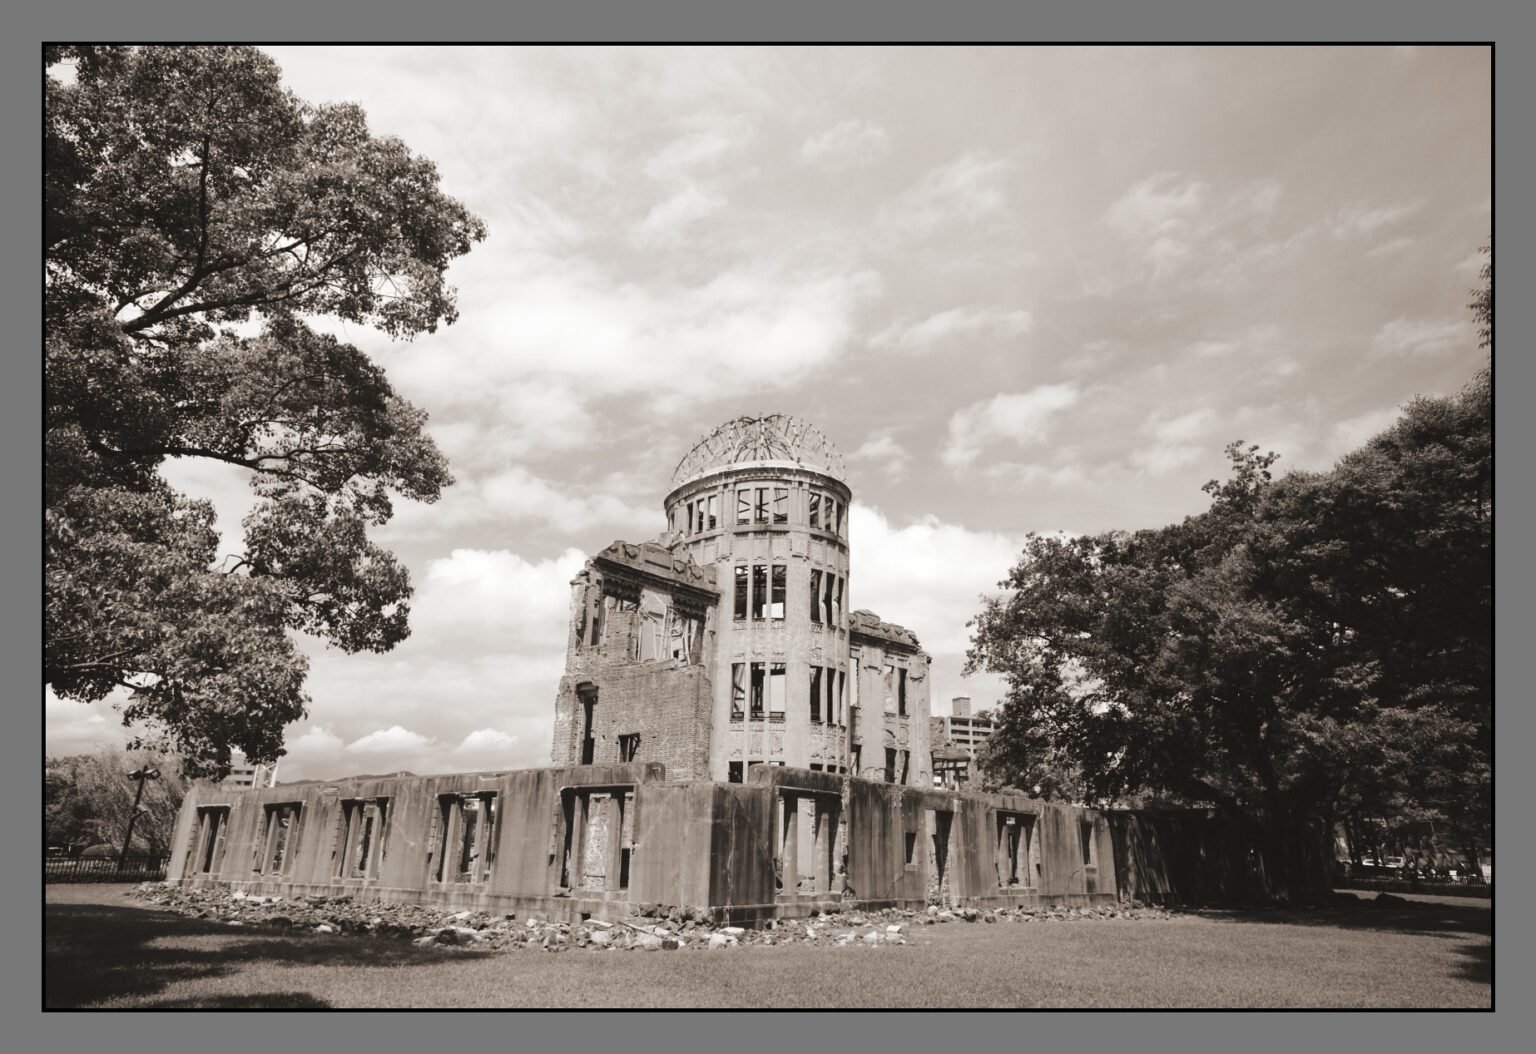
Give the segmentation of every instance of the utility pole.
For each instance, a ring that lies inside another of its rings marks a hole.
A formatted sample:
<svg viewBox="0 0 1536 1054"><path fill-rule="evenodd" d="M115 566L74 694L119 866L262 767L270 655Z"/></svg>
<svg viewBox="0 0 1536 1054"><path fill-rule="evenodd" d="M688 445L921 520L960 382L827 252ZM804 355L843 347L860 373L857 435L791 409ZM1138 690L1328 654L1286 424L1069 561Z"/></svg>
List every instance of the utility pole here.
<svg viewBox="0 0 1536 1054"><path fill-rule="evenodd" d="M160 775L159 770L145 766L130 773L128 777L137 783L134 800L116 870L121 873L125 866L134 826L139 813L140 804L145 784L148 780L157 779Z"/></svg>

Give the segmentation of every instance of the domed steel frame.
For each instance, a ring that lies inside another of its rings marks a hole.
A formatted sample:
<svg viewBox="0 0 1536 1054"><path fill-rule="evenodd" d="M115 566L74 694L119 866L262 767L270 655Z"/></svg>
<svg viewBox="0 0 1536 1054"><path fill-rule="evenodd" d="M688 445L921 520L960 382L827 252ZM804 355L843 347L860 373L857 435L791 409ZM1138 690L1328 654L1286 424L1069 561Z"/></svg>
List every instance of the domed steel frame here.
<svg viewBox="0 0 1536 1054"><path fill-rule="evenodd" d="M825 435L811 423L783 414L769 414L756 416L741 416L720 426L700 440L679 462L672 476L673 487L708 473L734 464L768 462L792 463L846 481L846 471L842 456Z"/></svg>

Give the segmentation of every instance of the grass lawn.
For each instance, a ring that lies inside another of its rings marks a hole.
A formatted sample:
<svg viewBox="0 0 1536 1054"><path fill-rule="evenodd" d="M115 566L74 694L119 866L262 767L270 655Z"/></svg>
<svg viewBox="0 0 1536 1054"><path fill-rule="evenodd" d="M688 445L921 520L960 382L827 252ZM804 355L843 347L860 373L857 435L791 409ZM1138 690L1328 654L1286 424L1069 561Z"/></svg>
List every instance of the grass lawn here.
<svg viewBox="0 0 1536 1054"><path fill-rule="evenodd" d="M910 929L910 945L867 948L793 946L659 952L514 951L498 954L343 936L241 929L144 907L120 886L46 886L44 1003L49 1007L769 1007L1491 1007L1491 942L1489 904L1429 896L1400 908L1359 907L1319 913L1285 911L1205 913L1170 920L947 924Z"/></svg>

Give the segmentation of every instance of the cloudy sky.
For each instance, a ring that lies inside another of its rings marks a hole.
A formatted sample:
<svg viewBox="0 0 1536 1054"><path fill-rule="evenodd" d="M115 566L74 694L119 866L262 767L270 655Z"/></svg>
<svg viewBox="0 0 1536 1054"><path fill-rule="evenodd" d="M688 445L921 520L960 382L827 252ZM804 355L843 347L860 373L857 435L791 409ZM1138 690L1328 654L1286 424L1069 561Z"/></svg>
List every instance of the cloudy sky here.
<svg viewBox="0 0 1536 1054"><path fill-rule="evenodd" d="M463 318L441 333L401 345L356 326L336 329L382 362L403 394L425 410L459 481L436 506L403 507L379 538L405 559L417 588L413 638L386 656L346 656L312 642L311 717L289 728L283 779L408 768L418 772L547 764L555 687L562 667L568 582L586 555L613 540L654 537L672 469L700 435L737 414L781 411L812 420L846 453L853 491L851 603L913 628L932 655L935 713L964 691L985 707L1000 694L991 677L961 678L967 620L1017 555L1025 533L1157 526L1202 509L1201 483L1224 472L1223 445L1239 437L1280 452L1284 468L1321 468L1389 423L1410 396L1454 391L1481 361L1465 307L1491 223L1490 55L1480 48L1150 49L396 49L287 47L270 49L301 98L361 102L374 127L436 161L445 187L488 222L490 237L452 269ZM112 710L47 699L48 751L65 754L122 737ZM176 463L173 482L216 500L233 550L247 495L237 471Z"/></svg>

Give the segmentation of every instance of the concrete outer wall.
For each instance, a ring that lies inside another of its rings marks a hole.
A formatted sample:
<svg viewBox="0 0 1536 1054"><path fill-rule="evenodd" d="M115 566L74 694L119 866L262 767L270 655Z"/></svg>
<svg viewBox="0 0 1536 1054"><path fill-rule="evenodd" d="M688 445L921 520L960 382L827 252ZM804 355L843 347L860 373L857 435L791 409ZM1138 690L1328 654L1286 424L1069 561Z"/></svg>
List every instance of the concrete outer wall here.
<svg viewBox="0 0 1536 1054"><path fill-rule="evenodd" d="M906 785L923 788L932 787L932 756L930 680L930 657L920 650L873 635L854 633L849 651L856 659L858 711L851 746L860 747L858 771L851 774L865 779L884 780L885 748L910 752ZM886 662L908 670L907 715L899 716L893 700L891 712L886 710L883 669Z"/></svg>
<svg viewBox="0 0 1536 1054"><path fill-rule="evenodd" d="M644 826L642 789L666 779L665 767L655 764L603 765L423 777L403 776L289 784L246 790L197 783L188 790L179 815L166 881L194 886L219 884L253 893L293 895L350 895L359 900L426 903L494 911L533 910L551 917L570 918L606 912L614 895L581 890L563 895L559 886L563 789L591 787L635 787L636 831L652 832ZM489 792L498 794L494 868L489 881L481 883L438 882L431 877L443 848L437 820L439 795ZM389 815L378 877L369 879L337 877L345 800L389 797ZM297 840L280 875L263 875L253 870L264 829L267 804L301 803ZM210 874L191 868L198 810L211 805L229 808L224 844ZM645 849L665 861L673 858L673 847L650 837Z"/></svg>
<svg viewBox="0 0 1536 1054"><path fill-rule="evenodd" d="M863 906L921 907L930 901L935 875L928 810L951 814L944 901L973 906L1084 904L1117 897L1115 848L1104 815L1092 810L1015 798L906 787L787 767L754 770L748 784L670 781L660 764L586 766L429 777L406 776L292 784L245 790L202 784L190 788L178 819L167 881L191 886L220 885L268 895L351 895L358 900L422 903L574 920L586 915L621 919L639 904L704 909L717 918L752 923L775 917L801 917L837 906L844 894ZM560 873L566 828L562 791L632 789L633 829L628 889L562 889ZM844 821L837 881L816 894L776 888L775 815L782 792L835 798ZM438 882L433 876L443 834L434 832L439 796L488 791L499 794L494 867L486 883ZM379 876L371 879L338 878L343 801L383 796L391 800ZM1032 885L1008 888L998 868L999 811L1031 819L1040 867ZM252 871L264 827L265 805L291 802L302 804L296 844L282 876ZM196 815L203 806L226 806L229 822L220 858L209 875L187 867L197 835ZM1078 830L1083 821L1091 825L1096 874L1084 869ZM1143 853L1176 851L1156 845L1162 828L1151 823L1137 833ZM914 834L913 860L906 861L906 834Z"/></svg>
<svg viewBox="0 0 1536 1054"><path fill-rule="evenodd" d="M811 722L809 705L811 666L832 667L848 676L848 617L852 585L849 580L848 517L851 489L834 477L786 462L736 464L704 475L675 488L663 501L668 524L678 526L687 503L714 494L719 498L720 518L717 529L686 534L682 542L696 564L716 567L718 640L713 673L714 694L709 779L725 781L730 761L768 760L798 767L846 764L847 701L852 687L845 689L842 726ZM785 721L731 722L732 663L786 663ZM787 568L784 620L734 620L735 565L783 563ZM788 523L736 525L736 490L749 484L789 489ZM841 617L835 627L811 623L811 571L835 574L844 580ZM841 534L809 527L809 498L812 491L835 495L842 505Z"/></svg>
<svg viewBox="0 0 1536 1054"><path fill-rule="evenodd" d="M938 877L928 811L950 814L943 901L972 906L1027 906L1108 902L1117 899L1112 839L1106 818L1097 810L1002 795L980 795L854 780L849 787L849 884L860 904L909 908L928 903ZM998 814L1009 813L1032 820L1035 853L1020 847L1027 861L1040 865L1030 885L1007 886L998 866ZM1092 865L1084 866L1079 826L1090 824ZM911 861L907 860L907 834L914 835Z"/></svg>

